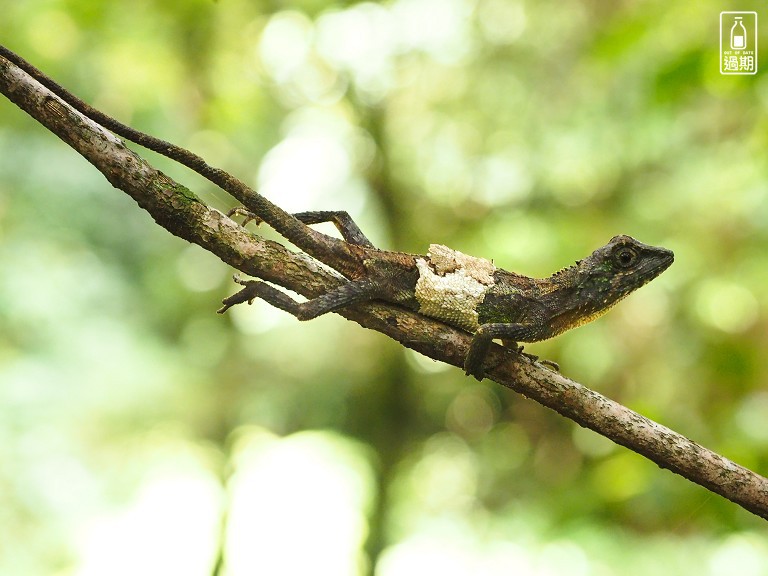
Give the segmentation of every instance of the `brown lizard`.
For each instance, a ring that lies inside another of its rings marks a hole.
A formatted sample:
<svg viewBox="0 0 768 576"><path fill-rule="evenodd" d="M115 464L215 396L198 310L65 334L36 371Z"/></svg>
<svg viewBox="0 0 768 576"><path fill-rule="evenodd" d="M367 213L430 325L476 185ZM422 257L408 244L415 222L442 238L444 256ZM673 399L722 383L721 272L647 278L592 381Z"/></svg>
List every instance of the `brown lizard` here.
<svg viewBox="0 0 768 576"><path fill-rule="evenodd" d="M21 68L62 99L86 116L119 135L187 166L231 194L257 219L265 222L306 253L341 273L348 281L327 293L306 302L297 302L280 290L260 280L237 280L245 287L224 301L219 313L236 304L260 298L304 321L361 301L380 300L400 305L474 334L464 366L466 373L480 379L484 376L483 362L492 339L502 339L506 344L544 340L595 319L627 295L656 277L672 264L674 257L670 250L644 244L628 236L616 236L589 256L546 278L533 278L498 268L489 260L469 256L434 243L426 256L379 250L374 247L345 211L289 214L225 171L209 166L202 158L184 149L131 128L86 104L15 53L0 45L0 55ZM319 222L334 222L344 239L328 236L308 226Z"/></svg>

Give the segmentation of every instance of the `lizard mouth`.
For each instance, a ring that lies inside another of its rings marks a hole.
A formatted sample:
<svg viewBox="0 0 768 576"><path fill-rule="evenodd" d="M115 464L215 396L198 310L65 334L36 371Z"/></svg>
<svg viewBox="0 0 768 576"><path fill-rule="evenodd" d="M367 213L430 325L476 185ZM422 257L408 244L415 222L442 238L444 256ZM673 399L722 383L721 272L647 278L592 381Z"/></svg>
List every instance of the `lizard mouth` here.
<svg viewBox="0 0 768 576"><path fill-rule="evenodd" d="M657 277L673 264L674 260L674 253L670 250L663 248L655 248L656 255L655 253L650 259L649 257L646 265L643 270L641 270L639 275L641 279L642 285L649 282Z"/></svg>
<svg viewBox="0 0 768 576"><path fill-rule="evenodd" d="M671 250L665 249L661 249L662 253L660 255L660 263L658 267L660 273L670 267L674 261L674 254Z"/></svg>

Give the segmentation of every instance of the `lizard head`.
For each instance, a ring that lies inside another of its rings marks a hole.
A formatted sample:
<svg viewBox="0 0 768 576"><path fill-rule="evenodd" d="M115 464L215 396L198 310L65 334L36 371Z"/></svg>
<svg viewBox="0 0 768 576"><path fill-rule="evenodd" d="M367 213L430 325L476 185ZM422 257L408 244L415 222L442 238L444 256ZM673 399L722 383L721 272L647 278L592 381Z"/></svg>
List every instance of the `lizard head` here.
<svg viewBox="0 0 768 576"><path fill-rule="evenodd" d="M579 284L582 300L589 303L594 315L590 319L601 314L629 294L657 277L674 262L674 253L665 248L646 245L629 236L621 235L613 238L604 246L596 250L588 257L577 263L580 279Z"/></svg>
<svg viewBox="0 0 768 576"><path fill-rule="evenodd" d="M486 294L483 304L481 323L519 323L530 327L529 331L516 339L525 342L538 341L555 336L567 330L580 326L597 318L626 296L655 278L671 265L674 259L673 251L663 248L646 245L628 236L617 236L585 258L547 278L533 279L509 273L497 277L496 293ZM495 276L505 271L496 270ZM532 287L525 281L531 281Z"/></svg>

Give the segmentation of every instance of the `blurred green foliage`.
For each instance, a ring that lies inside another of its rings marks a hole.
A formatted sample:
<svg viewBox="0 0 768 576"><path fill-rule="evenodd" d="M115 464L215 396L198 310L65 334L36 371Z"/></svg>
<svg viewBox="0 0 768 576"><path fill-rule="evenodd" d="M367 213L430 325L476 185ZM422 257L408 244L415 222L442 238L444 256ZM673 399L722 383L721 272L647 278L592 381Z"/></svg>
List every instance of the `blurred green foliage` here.
<svg viewBox="0 0 768 576"><path fill-rule="evenodd" d="M202 250L170 236L70 150L5 100L0 102L0 555L1 574L210 574L218 562L221 574L564 574L768 574L764 522L716 496L492 383L477 383L332 315L303 325L259 302L218 318L217 301L234 290L227 267ZM6 44L91 103L136 127L189 148L254 185L289 210L347 209L378 246L419 253L436 241L531 275L548 275L622 232L676 251L674 267L599 321L530 349L561 364L564 373L759 472L768 470L768 291L768 77L719 75L719 12L755 9L766 20L762 3L562 0L396 0L380 3L233 0L176 2L28 1L4 4L0 35ZM233 204L223 193L157 155L144 155L222 211Z"/></svg>

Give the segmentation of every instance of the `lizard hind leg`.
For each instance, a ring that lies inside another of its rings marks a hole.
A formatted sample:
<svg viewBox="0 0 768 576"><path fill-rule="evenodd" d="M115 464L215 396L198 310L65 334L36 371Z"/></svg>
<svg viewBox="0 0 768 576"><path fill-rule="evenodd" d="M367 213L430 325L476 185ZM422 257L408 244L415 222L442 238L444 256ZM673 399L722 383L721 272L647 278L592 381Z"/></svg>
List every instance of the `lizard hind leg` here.
<svg viewBox="0 0 768 576"><path fill-rule="evenodd" d="M325 294L304 302L298 302L282 291L267 283L259 280L243 280L236 274L233 280L243 286L242 290L222 301L223 306L216 312L223 313L236 304L247 302L252 303L256 298L260 298L272 305L291 314L300 320L308 320L359 301L375 299L379 291L378 286L368 280L363 280L347 282Z"/></svg>

